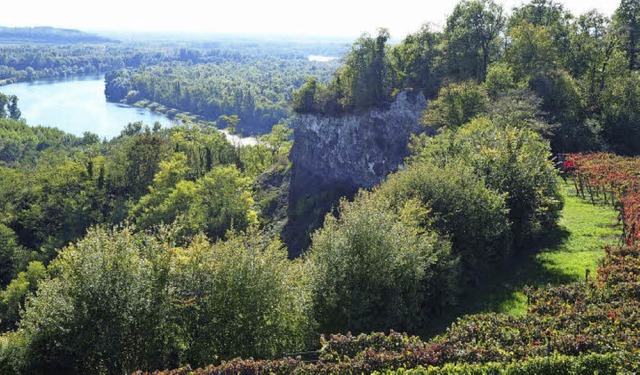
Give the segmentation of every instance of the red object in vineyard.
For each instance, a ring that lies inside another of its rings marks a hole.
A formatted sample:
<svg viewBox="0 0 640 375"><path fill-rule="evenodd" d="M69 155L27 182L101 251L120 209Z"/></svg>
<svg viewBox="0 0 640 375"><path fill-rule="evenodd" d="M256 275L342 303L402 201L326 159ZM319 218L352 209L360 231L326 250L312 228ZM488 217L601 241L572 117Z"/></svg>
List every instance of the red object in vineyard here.
<svg viewBox="0 0 640 375"><path fill-rule="evenodd" d="M621 212L619 217L622 221L624 240L627 245L637 244L640 239L640 158L623 157L611 154L597 153L599 154L573 154L565 155L565 161L562 167L563 171L568 171L571 167L577 193L584 198L588 196L593 201L597 198L604 198L605 203L611 204Z"/></svg>
<svg viewBox="0 0 640 375"><path fill-rule="evenodd" d="M571 173L575 171L575 164L573 160L572 159L568 159L564 161L561 168L562 170L563 171L567 173Z"/></svg>

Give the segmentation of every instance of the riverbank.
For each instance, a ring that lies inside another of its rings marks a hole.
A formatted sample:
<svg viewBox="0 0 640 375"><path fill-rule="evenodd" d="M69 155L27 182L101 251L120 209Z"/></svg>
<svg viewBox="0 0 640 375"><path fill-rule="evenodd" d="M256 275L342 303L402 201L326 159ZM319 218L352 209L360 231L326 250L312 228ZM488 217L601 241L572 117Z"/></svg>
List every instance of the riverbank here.
<svg viewBox="0 0 640 375"><path fill-rule="evenodd" d="M96 134L102 139L110 139L119 135L128 123L141 122L150 126L158 122L165 128L175 124L189 121L209 127L215 127L215 123L190 114L168 109L157 104L140 102L135 105L107 102L104 94L105 86L104 75L89 74L85 75L60 78L50 78L26 82L14 83L0 87L0 93L18 96L18 105L22 112L22 116L29 124L54 127L71 134L81 137L88 132ZM258 139L251 137L241 137L221 130L232 144L237 147L258 144Z"/></svg>
<svg viewBox="0 0 640 375"><path fill-rule="evenodd" d="M215 128L224 134L228 141L237 147L246 146L252 146L258 144L259 140L255 137L239 135L231 133L228 129L219 129L216 122L205 119L204 117L187 112L180 111L174 108L169 108L159 103L144 99L131 104L135 107L145 109L157 114L161 114L170 119L184 123L190 122L192 123L196 123L202 126Z"/></svg>

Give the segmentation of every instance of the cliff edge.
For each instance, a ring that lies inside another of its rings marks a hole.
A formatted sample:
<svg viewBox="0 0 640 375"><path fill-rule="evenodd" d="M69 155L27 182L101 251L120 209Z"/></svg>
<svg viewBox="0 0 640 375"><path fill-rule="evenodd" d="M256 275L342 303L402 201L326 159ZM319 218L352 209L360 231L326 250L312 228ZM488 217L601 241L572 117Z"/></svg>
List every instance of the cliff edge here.
<svg viewBox="0 0 640 375"><path fill-rule="evenodd" d="M404 91L397 95L396 100L386 108L374 108L369 110L341 116L302 115L297 118L294 130L294 142L290 155L292 165L289 197L288 222L283 236L292 256L298 255L309 245L309 235L322 224L325 214L331 210L342 196L352 197L359 188L371 188L380 183L390 173L396 171L408 154L407 146L410 135L425 132L435 133L434 129L426 129L420 125L420 118L427 104L423 95Z"/></svg>

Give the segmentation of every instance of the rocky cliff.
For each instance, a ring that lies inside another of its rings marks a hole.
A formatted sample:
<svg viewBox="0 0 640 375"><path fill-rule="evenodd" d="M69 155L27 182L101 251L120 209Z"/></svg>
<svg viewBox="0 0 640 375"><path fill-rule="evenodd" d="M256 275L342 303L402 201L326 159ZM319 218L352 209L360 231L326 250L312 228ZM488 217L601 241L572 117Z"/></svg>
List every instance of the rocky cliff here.
<svg viewBox="0 0 640 375"><path fill-rule="evenodd" d="M294 132L294 143L290 156L292 163L288 222L284 236L292 255L296 255L308 245L308 235L321 224L325 214L331 210L341 196L351 196L360 188L370 188L378 184L390 173L394 172L408 154L407 144L410 135L426 131L419 123L420 116L426 107L426 101L422 95L405 92L400 92L393 103L386 108L377 108L362 112L336 117L312 115L302 115L297 119Z"/></svg>

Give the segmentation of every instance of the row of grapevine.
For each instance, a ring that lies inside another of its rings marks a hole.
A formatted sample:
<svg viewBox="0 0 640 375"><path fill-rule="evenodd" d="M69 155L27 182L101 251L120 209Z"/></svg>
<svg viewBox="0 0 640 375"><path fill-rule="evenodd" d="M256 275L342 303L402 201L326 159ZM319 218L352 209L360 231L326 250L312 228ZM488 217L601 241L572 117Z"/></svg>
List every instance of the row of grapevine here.
<svg viewBox="0 0 640 375"><path fill-rule="evenodd" d="M623 224L623 235L626 244L630 245L636 243L640 238L640 158L634 158L602 153L594 154L573 154L565 155L565 160L562 167L565 173L575 176L573 180L578 194L585 198L589 198L593 203L598 199L603 199L605 203L610 204L620 211L620 218Z"/></svg>

